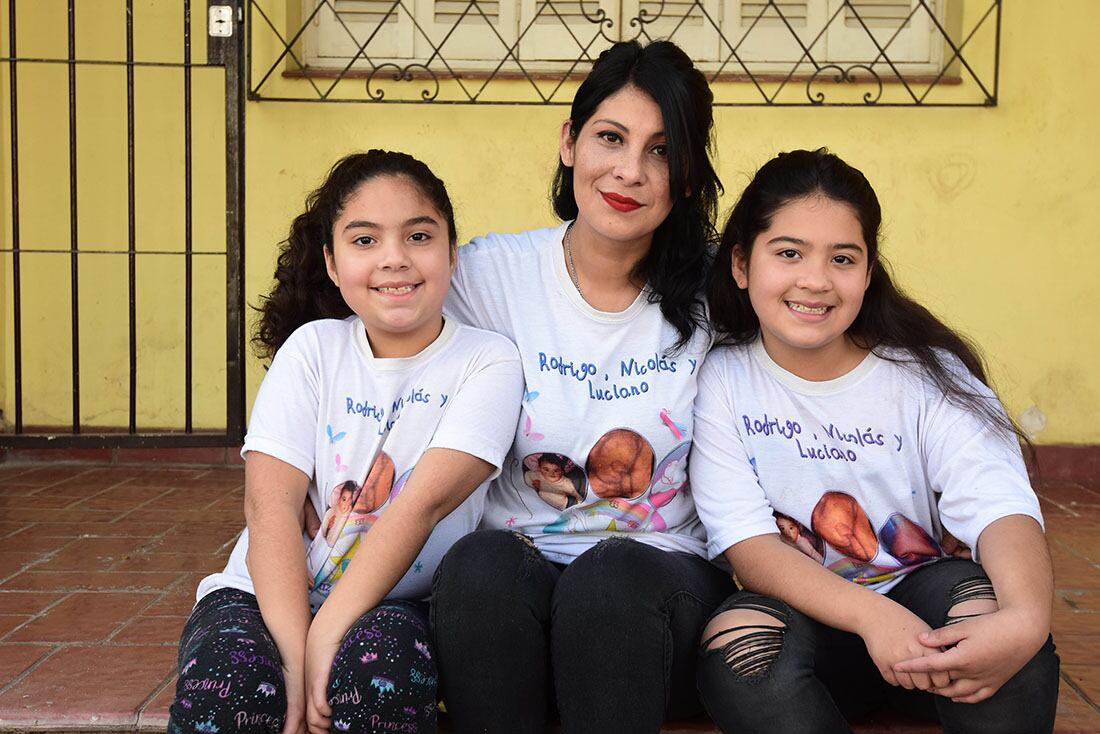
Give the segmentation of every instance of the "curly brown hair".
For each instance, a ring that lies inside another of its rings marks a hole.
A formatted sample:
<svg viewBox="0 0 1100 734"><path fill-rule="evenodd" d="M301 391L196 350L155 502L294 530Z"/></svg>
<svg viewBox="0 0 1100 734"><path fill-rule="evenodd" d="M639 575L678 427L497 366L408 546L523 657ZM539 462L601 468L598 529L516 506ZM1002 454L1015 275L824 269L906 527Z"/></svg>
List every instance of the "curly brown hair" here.
<svg viewBox="0 0 1100 734"><path fill-rule="evenodd" d="M325 248L331 248L333 227L350 197L363 183L380 176L401 176L410 182L430 201L446 221L450 243L455 246L457 238L453 209L444 183L421 161L405 153L374 149L362 153L351 154L338 161L329 172L323 184L307 197L305 210L293 220L287 239L281 244L274 276L276 284L255 309L261 313L251 338L254 351L261 360L270 360L290 335L304 323L323 318L345 318L353 313L328 275L325 260Z"/></svg>

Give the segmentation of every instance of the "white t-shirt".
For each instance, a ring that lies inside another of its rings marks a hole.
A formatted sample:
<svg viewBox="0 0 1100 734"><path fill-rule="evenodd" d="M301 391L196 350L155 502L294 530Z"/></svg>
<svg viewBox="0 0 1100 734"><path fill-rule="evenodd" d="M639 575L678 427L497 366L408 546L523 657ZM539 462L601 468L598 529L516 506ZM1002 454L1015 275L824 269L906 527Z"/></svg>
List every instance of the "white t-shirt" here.
<svg viewBox="0 0 1100 734"><path fill-rule="evenodd" d="M511 442L522 391L522 375L514 345L499 335L464 326L448 318L439 337L419 354L407 358L375 359L358 317L312 321L296 330L278 351L257 395L242 453L257 451L287 462L312 478L307 493L323 523L315 539L303 538L311 587L310 604L316 612L357 551L362 536L402 489L421 455L430 447L460 450L500 467ZM488 481L438 524L412 565L387 598L417 600L429 597L432 574L442 556L456 540L478 526ZM247 529L236 545L224 571L205 578L198 587L197 598L223 586L255 593L245 562L248 545Z"/></svg>
<svg viewBox="0 0 1100 734"><path fill-rule="evenodd" d="M705 554L704 533L687 490L686 464L692 433L692 404L696 393L698 369L709 346L709 335L701 328L679 354L665 356L679 336L644 290L627 310L616 313L599 312L584 301L571 282L561 252L565 225L512 235L490 234L458 249L460 262L444 311L467 323L504 334L517 344L526 381L526 391L512 449L501 474L491 485L482 526L513 529L530 536L548 559L565 564L604 538L622 534L666 550ZM554 454L564 477L576 483L582 502L556 492L543 495L529 483L543 453Z"/></svg>
<svg viewBox="0 0 1100 734"><path fill-rule="evenodd" d="M712 556L751 536L780 532L784 539L839 575L885 593L905 574L944 555L939 542L945 530L975 550L980 533L996 519L1019 513L1043 522L1015 437L990 428L969 411L951 402L911 363L900 363L869 355L854 370L835 380L816 382L801 379L774 363L759 340L750 345L714 349L701 373L696 409L696 437L691 459L691 480L698 511L708 530L709 550ZM950 354L940 354L971 391L995 402L996 397Z"/></svg>

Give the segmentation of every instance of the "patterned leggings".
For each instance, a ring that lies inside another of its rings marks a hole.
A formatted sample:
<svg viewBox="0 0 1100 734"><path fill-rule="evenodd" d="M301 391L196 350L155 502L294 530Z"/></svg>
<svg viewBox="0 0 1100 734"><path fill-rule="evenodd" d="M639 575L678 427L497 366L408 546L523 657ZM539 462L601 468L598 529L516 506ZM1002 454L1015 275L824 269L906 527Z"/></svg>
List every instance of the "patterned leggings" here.
<svg viewBox="0 0 1100 734"><path fill-rule="evenodd" d="M219 589L204 597L194 609L182 633L178 660L179 672L175 698L170 708L169 733L281 732L287 704L280 654L262 619L255 595L236 589ZM434 732L436 728L436 666L429 644L426 603L388 601L362 615L346 634L333 663L327 690L334 730L342 732Z"/></svg>

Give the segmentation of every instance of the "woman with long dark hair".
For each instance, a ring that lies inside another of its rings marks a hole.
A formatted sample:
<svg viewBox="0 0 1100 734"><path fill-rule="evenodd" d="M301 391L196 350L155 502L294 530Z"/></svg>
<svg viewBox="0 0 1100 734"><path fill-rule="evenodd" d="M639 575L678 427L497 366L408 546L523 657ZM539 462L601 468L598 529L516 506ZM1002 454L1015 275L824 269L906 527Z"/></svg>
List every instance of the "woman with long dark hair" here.
<svg viewBox="0 0 1100 734"><path fill-rule="evenodd" d="M527 389L512 451L500 476L491 486L481 530L459 541L444 559L435 581L433 613L443 696L457 731L542 732L556 701L563 732L656 732L666 716L682 716L699 711L694 681L695 643L710 610L733 589L732 580L706 559L703 531L688 493L686 465L698 368L711 344L702 301L720 185L709 157L712 128L711 93L704 77L674 43L618 43L602 54L579 89L560 132L560 162L552 185L554 209L562 225L513 235L489 235L461 248L447 312L473 325L500 332L517 342ZM525 477L548 452L579 478L581 501L561 506L543 498Z"/></svg>

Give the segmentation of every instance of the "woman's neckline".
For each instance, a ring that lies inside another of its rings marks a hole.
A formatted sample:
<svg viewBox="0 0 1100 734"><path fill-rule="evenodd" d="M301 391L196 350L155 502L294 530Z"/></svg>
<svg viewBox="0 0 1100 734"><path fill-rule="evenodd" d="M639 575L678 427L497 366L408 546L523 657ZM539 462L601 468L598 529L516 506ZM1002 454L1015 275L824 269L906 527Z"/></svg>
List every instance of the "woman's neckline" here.
<svg viewBox="0 0 1100 734"><path fill-rule="evenodd" d="M546 254L551 260L551 266L557 278L561 291L569 302L585 315L596 320L608 323L618 323L632 320L648 303L650 292L648 286L642 288L631 304L621 311L602 311L589 304L578 291L574 284L567 265L564 247L564 235L571 222L566 221L551 231L552 246L548 248Z"/></svg>

